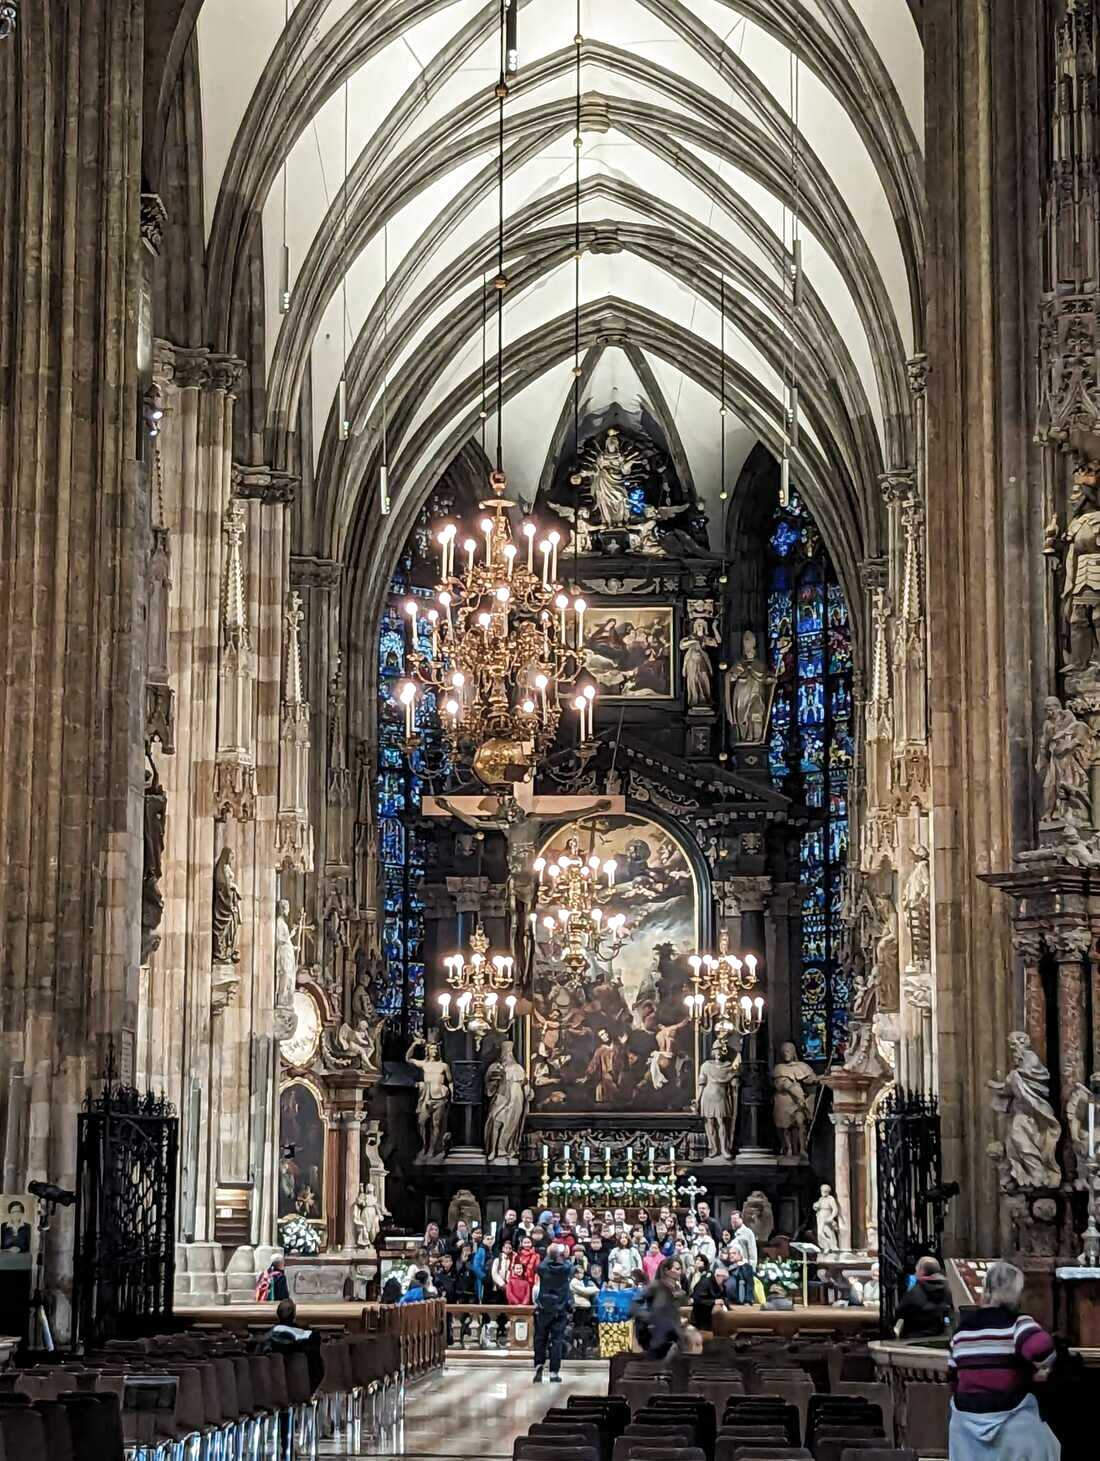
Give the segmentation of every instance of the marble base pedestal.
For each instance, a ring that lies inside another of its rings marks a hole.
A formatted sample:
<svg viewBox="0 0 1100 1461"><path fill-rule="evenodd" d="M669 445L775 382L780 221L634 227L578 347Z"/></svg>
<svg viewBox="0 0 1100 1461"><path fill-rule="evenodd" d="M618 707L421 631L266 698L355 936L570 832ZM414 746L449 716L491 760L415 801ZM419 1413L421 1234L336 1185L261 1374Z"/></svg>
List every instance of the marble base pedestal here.
<svg viewBox="0 0 1100 1461"><path fill-rule="evenodd" d="M365 1299L366 1286L378 1273L378 1258L368 1253L333 1252L310 1257L286 1256L286 1269L291 1297L298 1302L322 1303L343 1301L350 1280L353 1300Z"/></svg>

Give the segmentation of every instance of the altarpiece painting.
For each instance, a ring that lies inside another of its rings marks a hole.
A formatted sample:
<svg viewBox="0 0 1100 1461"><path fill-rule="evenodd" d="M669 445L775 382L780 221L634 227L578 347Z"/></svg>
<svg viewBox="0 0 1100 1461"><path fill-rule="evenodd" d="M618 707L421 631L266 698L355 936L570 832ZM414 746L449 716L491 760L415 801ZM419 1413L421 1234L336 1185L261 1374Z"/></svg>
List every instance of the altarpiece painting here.
<svg viewBox="0 0 1100 1461"><path fill-rule="evenodd" d="M697 1055L693 1029L685 1008L691 973L688 960L699 944L699 895L694 871L683 846L662 827L636 815L587 817L556 830L541 851L549 864L565 852L570 838L577 838L580 855L617 863L613 887L604 882L595 900L607 919L619 912L627 917L621 949L606 961L590 953L586 970L573 974L561 960L561 947L541 922L537 927L533 1008L530 1039L533 1110L548 1114L687 1111L695 1097Z"/></svg>

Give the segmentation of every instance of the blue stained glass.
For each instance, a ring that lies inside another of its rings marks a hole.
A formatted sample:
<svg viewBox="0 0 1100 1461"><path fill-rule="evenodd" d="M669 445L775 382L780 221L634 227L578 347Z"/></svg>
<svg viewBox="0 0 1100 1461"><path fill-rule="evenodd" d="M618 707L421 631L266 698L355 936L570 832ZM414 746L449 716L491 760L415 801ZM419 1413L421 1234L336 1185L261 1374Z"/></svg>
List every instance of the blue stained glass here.
<svg viewBox="0 0 1100 1461"><path fill-rule="evenodd" d="M635 518L641 518L646 504L645 489L640 487L631 489L627 493L631 516Z"/></svg>
<svg viewBox="0 0 1100 1461"><path fill-rule="evenodd" d="M801 838L802 924L801 1028L803 1052L807 1059L825 1059L842 1051L851 991L837 960L842 938L843 878L849 850L848 778L854 761L851 632L847 605L814 522L800 498L792 492L788 506L776 510L767 537L770 553L767 605L769 654L778 679L769 742L769 770L777 785L787 785L819 823Z"/></svg>

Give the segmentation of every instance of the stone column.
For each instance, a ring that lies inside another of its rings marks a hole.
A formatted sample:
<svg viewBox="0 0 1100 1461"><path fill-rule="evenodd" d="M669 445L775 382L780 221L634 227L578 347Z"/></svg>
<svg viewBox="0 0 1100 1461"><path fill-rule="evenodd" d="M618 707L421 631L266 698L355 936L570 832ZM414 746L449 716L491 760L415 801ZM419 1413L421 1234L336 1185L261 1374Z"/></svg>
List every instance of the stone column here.
<svg viewBox="0 0 1100 1461"><path fill-rule="evenodd" d="M847 1116L834 1113L829 1117L835 1129L835 1189L840 1211L838 1223L838 1232L841 1250L850 1253L852 1246L852 1214L854 1210L850 1140L851 1122Z"/></svg>
<svg viewBox="0 0 1100 1461"><path fill-rule="evenodd" d="M1016 929L1013 934L1013 946L1023 962L1023 993L1024 1025L1033 1049L1045 1065L1047 1061L1047 1016L1045 992L1043 988L1040 965L1044 950L1044 937L1041 929Z"/></svg>
<svg viewBox="0 0 1100 1461"><path fill-rule="evenodd" d="M1088 1034L1086 1022L1084 969L1086 958L1093 946L1093 937L1090 927L1078 925L1055 926L1048 938L1058 965L1058 1016L1060 1089L1056 1109L1061 1109L1076 1086L1087 1082L1086 1057Z"/></svg>
<svg viewBox="0 0 1100 1461"><path fill-rule="evenodd" d="M344 1169L345 1173L343 1243L346 1250L354 1252L358 1248L353 1219L354 1206L357 1199L361 1180L361 1154L363 1117L360 1109L343 1114Z"/></svg>

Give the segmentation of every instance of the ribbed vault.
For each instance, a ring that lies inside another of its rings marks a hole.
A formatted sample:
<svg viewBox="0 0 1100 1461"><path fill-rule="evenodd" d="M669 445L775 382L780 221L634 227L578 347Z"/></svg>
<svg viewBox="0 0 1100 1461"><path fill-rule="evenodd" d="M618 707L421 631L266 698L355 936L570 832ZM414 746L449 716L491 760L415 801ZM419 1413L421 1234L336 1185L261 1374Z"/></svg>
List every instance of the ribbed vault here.
<svg viewBox="0 0 1100 1461"><path fill-rule="evenodd" d="M884 551L879 475L912 462L905 360L922 348L924 222L920 37L906 0L581 0L581 342L588 380L601 351L622 348L675 428L672 435L711 513L715 543L725 533L713 477L722 375L737 458L726 463L731 484L755 441L779 451L784 432L784 371L793 351L803 427L793 467L854 603L862 560ZM266 452L275 465L306 457L299 548L346 564L345 633L369 642L378 591L426 495L495 409L495 310L499 0L302 0L287 9L264 0L205 0L198 20L204 159L210 345L228 349L241 330L234 312L256 307L255 259L263 257ZM518 0L520 66L505 109L506 274L503 399L505 465L522 497L533 498L573 383L575 6L562 0ZM804 296L795 312L789 286L794 215L803 237ZM377 487L385 418L393 511L383 516ZM335 389L346 370L352 439L339 440ZM279 313L279 262L285 237L292 258L290 310Z"/></svg>

